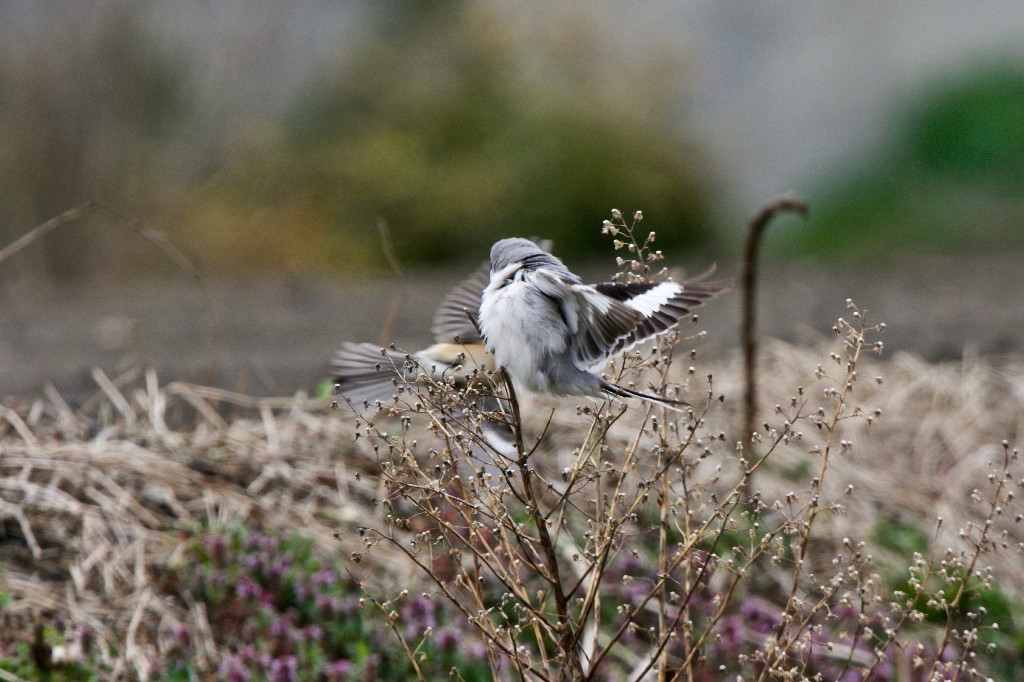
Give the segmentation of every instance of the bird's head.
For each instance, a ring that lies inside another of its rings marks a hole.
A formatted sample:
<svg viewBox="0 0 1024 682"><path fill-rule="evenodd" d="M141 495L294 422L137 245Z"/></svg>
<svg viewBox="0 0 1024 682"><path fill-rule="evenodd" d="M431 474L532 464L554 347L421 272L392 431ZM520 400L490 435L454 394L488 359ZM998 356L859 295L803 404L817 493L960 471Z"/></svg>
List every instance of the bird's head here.
<svg viewBox="0 0 1024 682"><path fill-rule="evenodd" d="M491 274L504 272L505 276L510 276L510 266L517 264L525 271L531 271L541 268L549 269L557 273L561 276L575 281L577 279L564 265L562 261L548 253L532 241L522 238L507 238L496 242L491 248Z"/></svg>

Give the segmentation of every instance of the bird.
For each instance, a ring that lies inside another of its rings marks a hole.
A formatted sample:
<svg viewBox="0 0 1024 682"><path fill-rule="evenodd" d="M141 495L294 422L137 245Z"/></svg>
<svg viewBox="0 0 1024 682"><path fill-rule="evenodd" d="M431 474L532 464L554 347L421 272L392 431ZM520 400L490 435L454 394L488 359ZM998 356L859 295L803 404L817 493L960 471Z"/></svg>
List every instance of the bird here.
<svg viewBox="0 0 1024 682"><path fill-rule="evenodd" d="M486 350L492 354L496 365L507 372L514 385L528 393L620 399L635 398L671 407L686 403L665 397L646 394L611 383L598 374L608 361L643 341L669 331L692 309L727 289L728 282L608 282L586 285L557 258L523 237L498 240L491 248L489 280L482 293L477 319Z"/></svg>
<svg viewBox="0 0 1024 682"><path fill-rule="evenodd" d="M335 385L335 392L357 411L367 412L392 403L394 397L417 388L421 375L426 375L435 381L448 383L463 391L473 382L484 394L479 407L485 415L482 425L484 433L494 443L511 443L511 430L498 413L508 412L503 401L491 394L494 384L491 377L495 368L493 356L486 351L475 321L478 314L482 292L489 280L489 264L485 263L453 288L440 303L433 316L431 330L435 343L424 349L408 354L393 347L385 348L369 343L346 342L332 355L331 370Z"/></svg>

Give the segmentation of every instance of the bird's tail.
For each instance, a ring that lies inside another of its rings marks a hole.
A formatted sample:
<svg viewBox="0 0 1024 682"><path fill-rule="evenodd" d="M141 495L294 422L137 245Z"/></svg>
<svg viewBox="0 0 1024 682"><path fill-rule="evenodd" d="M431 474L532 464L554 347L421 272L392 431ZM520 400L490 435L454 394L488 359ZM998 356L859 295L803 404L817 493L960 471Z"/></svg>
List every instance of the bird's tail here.
<svg viewBox="0 0 1024 682"><path fill-rule="evenodd" d="M600 384L601 390L613 396L620 398L636 398L667 407L677 411L681 411L683 407L691 405L687 402L643 393L622 387L602 379Z"/></svg>
<svg viewBox="0 0 1024 682"><path fill-rule="evenodd" d="M387 402L399 392L399 388L410 383L406 376L405 365L407 361L403 354L366 343L344 343L332 358L331 369L338 393L357 408L367 405L371 406L378 401Z"/></svg>
<svg viewBox="0 0 1024 682"><path fill-rule="evenodd" d="M358 411L372 410L377 402L389 403L402 387L415 387L415 375L426 370L417 366L415 360L398 351L384 349L369 343L349 343L344 344L334 355L331 366L337 392ZM486 439L500 452L507 455L513 448L514 435L512 429L503 416L511 412L505 400L488 394L479 402L479 408L485 415L493 414L494 418L486 416L481 426Z"/></svg>

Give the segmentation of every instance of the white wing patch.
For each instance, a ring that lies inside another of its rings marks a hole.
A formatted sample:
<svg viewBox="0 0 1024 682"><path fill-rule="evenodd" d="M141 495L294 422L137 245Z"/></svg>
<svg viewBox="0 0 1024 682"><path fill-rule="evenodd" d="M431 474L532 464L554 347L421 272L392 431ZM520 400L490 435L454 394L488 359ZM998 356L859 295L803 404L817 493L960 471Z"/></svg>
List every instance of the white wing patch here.
<svg viewBox="0 0 1024 682"><path fill-rule="evenodd" d="M683 290L682 286L673 282L663 282L643 293L624 301L626 305L638 311L646 317L652 315L659 310L674 297L680 294Z"/></svg>

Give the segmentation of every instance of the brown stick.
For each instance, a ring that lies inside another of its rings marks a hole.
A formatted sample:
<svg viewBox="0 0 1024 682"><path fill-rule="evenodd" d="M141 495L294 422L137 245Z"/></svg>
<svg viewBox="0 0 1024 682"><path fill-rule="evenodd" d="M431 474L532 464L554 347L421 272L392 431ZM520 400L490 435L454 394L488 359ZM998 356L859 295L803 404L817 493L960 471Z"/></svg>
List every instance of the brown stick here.
<svg viewBox="0 0 1024 682"><path fill-rule="evenodd" d="M756 371L757 353L757 341L755 329L755 315L757 272L757 256L764 231L773 217L781 211L790 211L805 215L807 211L807 203L792 194L783 194L765 204L751 220L743 252L741 284L742 290L742 312L741 333L743 344L745 368L745 388L742 430L742 442L748 447L753 433L757 399Z"/></svg>

